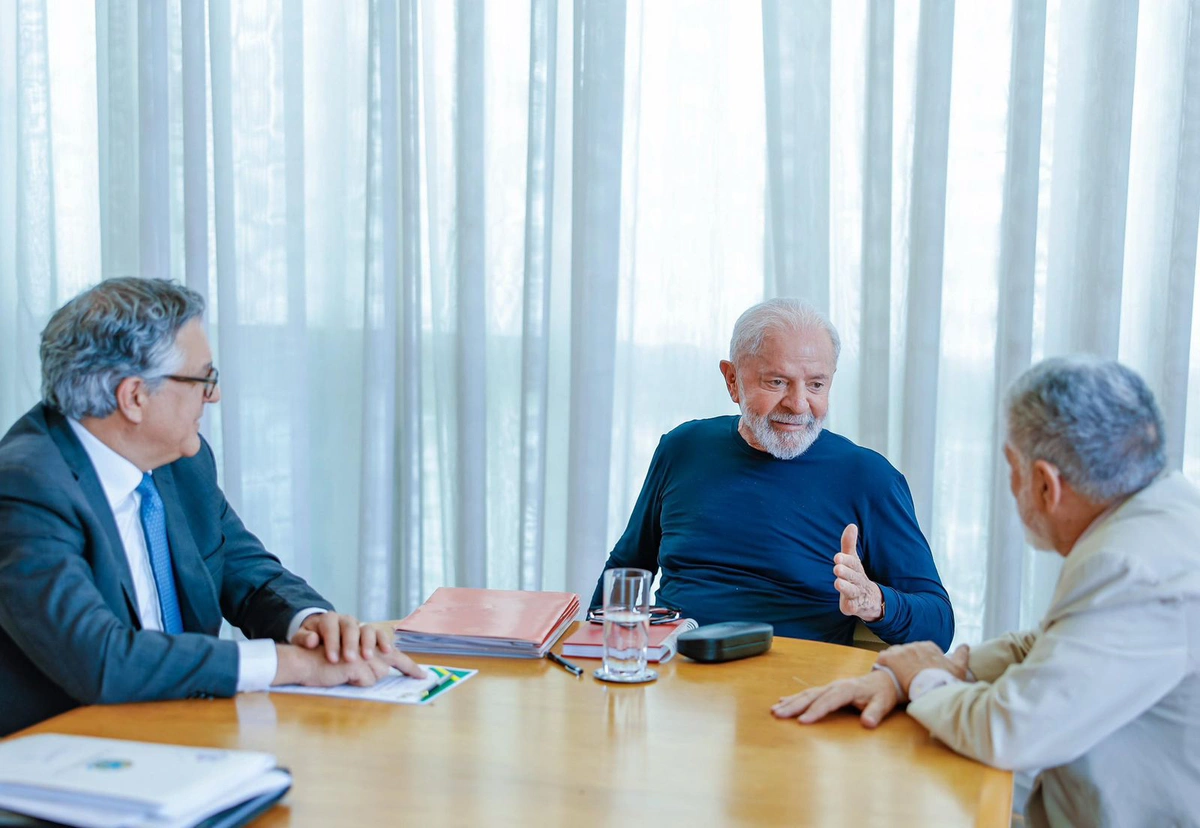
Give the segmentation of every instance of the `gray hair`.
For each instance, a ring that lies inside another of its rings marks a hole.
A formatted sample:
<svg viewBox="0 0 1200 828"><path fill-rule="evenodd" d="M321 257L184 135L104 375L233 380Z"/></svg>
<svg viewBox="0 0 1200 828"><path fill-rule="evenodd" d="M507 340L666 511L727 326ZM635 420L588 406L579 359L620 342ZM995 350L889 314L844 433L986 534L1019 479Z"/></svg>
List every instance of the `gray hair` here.
<svg viewBox="0 0 1200 828"><path fill-rule="evenodd" d="M775 298L757 304L742 313L735 324L730 345L730 361L736 363L743 357L756 355L760 351L768 333L782 331L823 330L829 337L833 347L835 368L840 354L840 338L835 328L825 315L808 303L796 298Z"/></svg>
<svg viewBox="0 0 1200 828"><path fill-rule="evenodd" d="M1078 492L1096 503L1108 503L1141 490L1163 471L1166 465L1163 418L1152 393L1138 373L1116 362L1092 357L1079 356L1048 359L1032 367L1014 382L1007 395L1008 441L1026 465L1040 459L1055 465L1064 479Z"/></svg>
<svg viewBox="0 0 1200 828"><path fill-rule="evenodd" d="M177 370L184 358L174 343L181 327L204 312L204 298L197 292L164 280L126 277L106 280L76 296L53 314L41 336L42 400L71 418L105 417L117 409L115 390L122 380L131 376L144 377L151 392L163 383L163 376Z"/></svg>

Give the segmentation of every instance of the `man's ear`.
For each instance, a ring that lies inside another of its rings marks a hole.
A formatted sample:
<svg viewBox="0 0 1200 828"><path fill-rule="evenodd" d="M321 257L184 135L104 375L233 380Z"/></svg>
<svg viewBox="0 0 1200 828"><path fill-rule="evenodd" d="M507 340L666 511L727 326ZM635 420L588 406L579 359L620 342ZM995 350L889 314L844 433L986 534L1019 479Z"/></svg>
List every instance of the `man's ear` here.
<svg viewBox="0 0 1200 828"><path fill-rule="evenodd" d="M1049 514L1054 512L1062 502L1064 493L1063 489L1064 483L1057 467L1044 460L1037 460L1032 465L1031 469L1033 492L1035 500L1043 512Z"/></svg>
<svg viewBox="0 0 1200 828"><path fill-rule="evenodd" d="M724 378L728 392L732 401L737 404L740 404L735 365L728 360L720 360L719 367Z"/></svg>
<svg viewBox="0 0 1200 828"><path fill-rule="evenodd" d="M141 424L144 414L144 406L149 395L145 382L141 377L126 377L118 385L115 391L118 412L127 420L136 424Z"/></svg>

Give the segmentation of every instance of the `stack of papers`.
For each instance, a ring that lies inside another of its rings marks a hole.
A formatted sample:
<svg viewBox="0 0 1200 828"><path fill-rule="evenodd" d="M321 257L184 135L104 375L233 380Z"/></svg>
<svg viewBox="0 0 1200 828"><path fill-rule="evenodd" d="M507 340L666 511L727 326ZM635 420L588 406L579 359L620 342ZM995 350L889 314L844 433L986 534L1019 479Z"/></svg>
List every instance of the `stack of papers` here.
<svg viewBox="0 0 1200 828"><path fill-rule="evenodd" d="M276 803L292 785L288 771L277 768L274 756L265 753L198 748L55 734L41 734L0 742L0 809L80 828L188 828L209 819L208 826L242 825Z"/></svg>
<svg viewBox="0 0 1200 828"><path fill-rule="evenodd" d="M407 617L395 623L396 645L405 652L430 652L461 655L542 658L579 614L579 597L573 593L441 587L423 604Z"/></svg>

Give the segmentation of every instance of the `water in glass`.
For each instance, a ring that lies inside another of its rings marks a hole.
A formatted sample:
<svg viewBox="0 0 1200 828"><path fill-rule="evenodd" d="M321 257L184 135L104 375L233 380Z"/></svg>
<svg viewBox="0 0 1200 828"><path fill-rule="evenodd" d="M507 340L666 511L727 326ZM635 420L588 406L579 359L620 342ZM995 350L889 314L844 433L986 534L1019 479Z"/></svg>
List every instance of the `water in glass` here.
<svg viewBox="0 0 1200 828"><path fill-rule="evenodd" d="M604 668L609 674L619 676L635 676L645 673L647 662L647 648L649 637L650 613L628 610L612 610L604 615Z"/></svg>

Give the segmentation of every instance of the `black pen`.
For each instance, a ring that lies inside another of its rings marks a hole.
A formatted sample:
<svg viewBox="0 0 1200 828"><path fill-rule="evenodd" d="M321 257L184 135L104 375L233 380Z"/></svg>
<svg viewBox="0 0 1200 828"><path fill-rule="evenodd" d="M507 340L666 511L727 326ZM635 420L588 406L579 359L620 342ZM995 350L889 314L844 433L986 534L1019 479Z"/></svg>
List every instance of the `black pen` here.
<svg viewBox="0 0 1200 828"><path fill-rule="evenodd" d="M553 652L547 650L546 657L554 663L557 664L578 677L583 675L583 669L576 665L564 659Z"/></svg>

